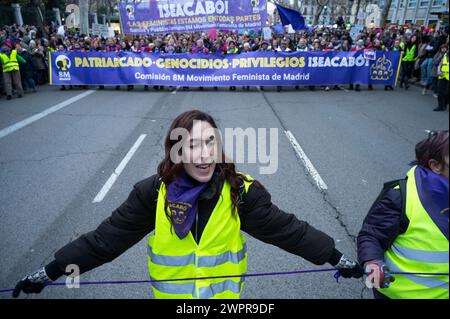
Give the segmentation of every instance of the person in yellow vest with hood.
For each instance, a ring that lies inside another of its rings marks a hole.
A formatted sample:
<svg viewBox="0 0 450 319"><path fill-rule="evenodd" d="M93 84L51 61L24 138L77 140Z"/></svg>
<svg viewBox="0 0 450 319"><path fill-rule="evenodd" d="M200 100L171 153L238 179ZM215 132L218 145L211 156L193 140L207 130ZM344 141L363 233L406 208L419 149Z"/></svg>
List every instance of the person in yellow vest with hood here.
<svg viewBox="0 0 450 319"><path fill-rule="evenodd" d="M434 111L445 111L449 102L449 63L448 48L448 44L444 44L440 46L440 51L444 53L441 61L438 67L438 108L434 109Z"/></svg>
<svg viewBox="0 0 450 319"><path fill-rule="evenodd" d="M449 187L449 131L433 132L416 146L416 159L404 179L386 183L384 188L370 210L359 233L357 240L359 262L364 265L368 277L366 282L370 288L374 288L374 296L378 299L449 299L449 293ZM391 272L401 273L392 276Z"/></svg>
<svg viewBox="0 0 450 319"><path fill-rule="evenodd" d="M21 80L19 63L27 63L20 55L18 55L16 50L11 48L6 42L1 44L0 59L2 66L3 76L5 85L5 89L8 101L12 98L12 84L15 88L18 96L20 98L24 95Z"/></svg>
<svg viewBox="0 0 450 319"><path fill-rule="evenodd" d="M404 48L404 54L403 58L401 62L401 67L400 80L399 87L402 88L409 89L409 80L411 79L414 68L415 61L417 60L417 56L418 52L417 47L417 38L414 34L408 41Z"/></svg>
<svg viewBox="0 0 450 319"><path fill-rule="evenodd" d="M76 264L83 273L113 260L154 230L148 241L148 266L155 298L197 299L216 298L224 299L240 297L247 269L247 243L242 231L260 240L279 247L318 265L330 263L346 278L360 278L364 274L361 266L338 251L332 238L291 214L285 213L272 203L270 195L259 182L244 174L236 172L235 164L225 158L214 118L200 111L189 111L178 116L173 122L165 139L165 157L158 167L158 174L136 184L126 201L94 231L81 236L55 253L55 260L42 269L31 274L19 281L12 296L17 297L21 291L28 293L38 293L51 281L63 275L67 265ZM182 278L189 280L179 281L163 281Z"/></svg>

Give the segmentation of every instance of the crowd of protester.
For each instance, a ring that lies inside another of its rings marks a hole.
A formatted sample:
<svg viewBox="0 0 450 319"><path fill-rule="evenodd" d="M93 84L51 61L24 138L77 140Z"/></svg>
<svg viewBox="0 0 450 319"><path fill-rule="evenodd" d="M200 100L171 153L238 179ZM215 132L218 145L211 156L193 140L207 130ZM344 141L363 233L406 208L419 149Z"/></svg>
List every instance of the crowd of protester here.
<svg viewBox="0 0 450 319"><path fill-rule="evenodd" d="M116 33L114 37L108 38L85 35L70 31L61 26L52 27L48 26L43 31L33 26L3 26L0 31L1 50L15 49L26 62L20 64L21 81L25 91L36 91L36 86L48 83L48 53L53 51L84 52L94 51L109 52L123 51L168 54L189 53L212 54L238 54L244 52L267 51L285 52L300 51L337 51L342 52L368 49L403 52L403 59L398 83L400 88L408 89L411 83L421 82L424 95L431 89L436 98L438 91L438 67L448 46L448 27L442 27L437 31L421 26L394 26L384 29L375 28L371 29L365 28L352 39L350 29L343 24L327 27L318 27L299 32L278 34L274 29L272 39L268 40L263 39L260 32L251 33L230 31L217 33L214 37L205 32L182 34L178 33L140 36L123 36ZM351 90L361 91L360 85L348 83ZM385 86L385 90L393 90L393 86ZM329 91L330 87L324 85L323 89ZM156 91L164 87L155 86ZM340 86L335 86L331 89L340 89ZM132 90L133 86L129 85L127 89ZM368 90L374 90L370 84ZM308 89L315 90L311 85ZM236 90L236 86L229 89ZM283 88L278 87L278 92ZM67 89L63 85L61 89Z"/></svg>

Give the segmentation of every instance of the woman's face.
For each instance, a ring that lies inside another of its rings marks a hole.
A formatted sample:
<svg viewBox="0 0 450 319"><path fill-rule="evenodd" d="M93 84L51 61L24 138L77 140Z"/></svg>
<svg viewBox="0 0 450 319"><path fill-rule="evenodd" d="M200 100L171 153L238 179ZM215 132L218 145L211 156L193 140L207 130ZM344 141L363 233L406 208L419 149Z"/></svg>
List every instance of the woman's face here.
<svg viewBox="0 0 450 319"><path fill-rule="evenodd" d="M190 133L189 139L185 140L182 147L182 159L185 172L194 179L202 183L209 182L211 179L215 170L216 165L217 145L217 136L216 131L207 121L195 121L194 125Z"/></svg>

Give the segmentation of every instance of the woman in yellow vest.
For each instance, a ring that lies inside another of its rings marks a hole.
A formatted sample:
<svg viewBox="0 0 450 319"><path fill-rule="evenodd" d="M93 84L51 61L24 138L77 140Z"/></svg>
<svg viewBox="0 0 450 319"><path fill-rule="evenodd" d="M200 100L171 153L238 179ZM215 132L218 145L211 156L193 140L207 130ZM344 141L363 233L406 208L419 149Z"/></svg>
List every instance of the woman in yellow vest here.
<svg viewBox="0 0 450 319"><path fill-rule="evenodd" d="M418 52L417 47L417 39L414 34L408 41L404 48L404 55L401 64L400 85L399 83L400 88L409 89L409 80L411 79L414 68L415 61L417 60L417 56Z"/></svg>
<svg viewBox="0 0 450 319"><path fill-rule="evenodd" d="M386 184L384 189L370 210L364 222L357 241L359 262L365 266L366 273L371 272L366 282L374 288L375 298L416 299L449 299L449 275L449 184L449 131L431 132L426 139L416 145L416 160L407 174L406 180L400 180ZM399 272L403 274L390 275L390 272Z"/></svg>
<svg viewBox="0 0 450 319"><path fill-rule="evenodd" d="M448 48L448 44L444 44L440 47L440 51L444 53L443 57L438 67L438 108L434 109L434 111L445 111L449 102L449 87L448 89L449 83L449 63Z"/></svg>
<svg viewBox="0 0 450 319"><path fill-rule="evenodd" d="M243 288L247 265L247 246L243 231L256 238L304 258L318 266L329 262L346 278L361 278L364 270L355 262L346 257L336 249L332 238L291 214L285 213L272 203L270 195L261 184L249 176L236 172L235 165L224 157L214 119L201 111L191 111L182 114L173 121L165 140L165 157L158 167L158 174L136 184L126 201L94 231L81 236L55 253L55 260L42 269L31 274L19 281L12 296L17 297L21 291L28 293L38 293L50 282L65 274L66 265L76 264L83 273L113 260L154 230L148 241L148 266L151 279L157 281L152 284L155 298L239 298ZM162 281L162 280L190 278L184 281Z"/></svg>

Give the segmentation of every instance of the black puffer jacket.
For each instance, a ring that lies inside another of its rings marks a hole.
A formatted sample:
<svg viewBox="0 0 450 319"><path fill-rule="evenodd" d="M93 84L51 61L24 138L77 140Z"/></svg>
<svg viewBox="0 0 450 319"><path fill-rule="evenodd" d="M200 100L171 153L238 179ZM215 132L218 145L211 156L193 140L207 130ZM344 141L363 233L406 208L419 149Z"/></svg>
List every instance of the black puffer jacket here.
<svg viewBox="0 0 450 319"><path fill-rule="evenodd" d="M50 278L54 280L64 274L63 271L69 263L79 265L81 274L115 259L154 230L156 213L157 197L160 184L159 176L155 175L136 184L125 202L113 212L111 216L102 222L97 229L81 236L55 253L55 260L45 267ZM239 213L242 231L266 243L274 245L318 265L328 262L333 265L337 264L342 254L336 250L334 240L324 233L315 229L306 222L298 220L294 215L285 213L272 203L270 194L262 187L252 184L246 194L242 197L243 202L239 208ZM202 233L219 198L223 180L217 176L212 179L208 188L200 195L198 209L198 235L197 242L199 242ZM196 233L194 222L192 233Z"/></svg>

